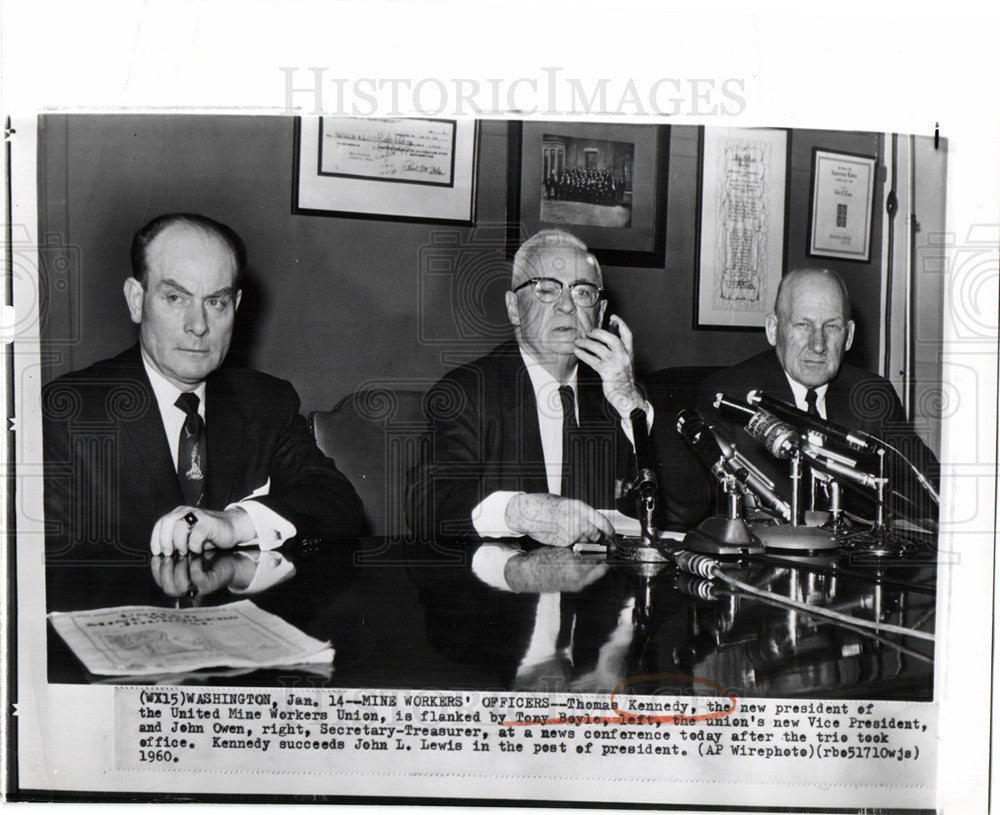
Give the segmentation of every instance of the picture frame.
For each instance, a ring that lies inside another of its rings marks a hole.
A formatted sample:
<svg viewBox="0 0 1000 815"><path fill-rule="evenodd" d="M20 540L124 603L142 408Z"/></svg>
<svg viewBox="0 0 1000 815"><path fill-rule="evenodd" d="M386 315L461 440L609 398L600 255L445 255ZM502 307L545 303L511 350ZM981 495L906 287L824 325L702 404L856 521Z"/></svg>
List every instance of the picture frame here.
<svg viewBox="0 0 1000 815"><path fill-rule="evenodd" d="M863 262L870 262L877 157L813 148L812 181L810 200L808 255L816 257L824 257Z"/></svg>
<svg viewBox="0 0 1000 815"><path fill-rule="evenodd" d="M753 330L762 328L785 265L784 251L789 150L787 129L701 128L699 142L699 173L697 201L697 232L694 329L720 329Z"/></svg>
<svg viewBox="0 0 1000 815"><path fill-rule="evenodd" d="M297 117L295 122L292 214L473 225L475 221L479 127L478 121L463 119L395 118L365 118L338 116Z"/></svg>
<svg viewBox="0 0 1000 815"><path fill-rule="evenodd" d="M511 258L522 241L543 228L563 228L582 239L598 260L604 265L662 268L664 263L669 141L669 127L661 125L560 122L524 122L519 125L510 155L510 187L508 197L508 254Z"/></svg>

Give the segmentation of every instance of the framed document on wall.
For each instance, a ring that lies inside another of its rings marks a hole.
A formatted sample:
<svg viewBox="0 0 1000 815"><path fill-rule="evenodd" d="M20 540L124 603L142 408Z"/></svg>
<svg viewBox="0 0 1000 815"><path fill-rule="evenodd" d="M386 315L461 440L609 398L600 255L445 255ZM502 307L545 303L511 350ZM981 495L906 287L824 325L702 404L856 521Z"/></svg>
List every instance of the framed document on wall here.
<svg viewBox="0 0 1000 815"><path fill-rule="evenodd" d="M870 258L870 253L876 161L874 157L827 151L815 147L813 155L812 191L811 198L809 255L867 262Z"/></svg>
<svg viewBox="0 0 1000 815"><path fill-rule="evenodd" d="M773 301L783 271L788 132L776 129L705 128L702 132L699 186L698 239L695 309L695 328L763 328L766 313Z"/></svg>
<svg viewBox="0 0 1000 815"><path fill-rule="evenodd" d="M295 131L295 162L293 214L331 215L468 224L474 223L478 124L472 120L404 118L382 119L325 116L297 119Z"/></svg>

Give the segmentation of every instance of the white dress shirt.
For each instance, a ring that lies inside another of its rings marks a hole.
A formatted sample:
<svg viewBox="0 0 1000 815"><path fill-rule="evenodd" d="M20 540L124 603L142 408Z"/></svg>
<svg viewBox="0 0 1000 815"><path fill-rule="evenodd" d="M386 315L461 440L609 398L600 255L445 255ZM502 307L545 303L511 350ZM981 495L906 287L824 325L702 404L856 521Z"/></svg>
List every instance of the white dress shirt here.
<svg viewBox="0 0 1000 815"><path fill-rule="evenodd" d="M547 480L548 491L553 494L560 494L562 467L562 406L557 389L563 384L569 385L577 397L577 368L575 367L565 383L560 383L532 356L521 349L521 354L529 374L534 392ZM508 527L505 520L506 507L512 497L521 493L514 491L495 491L485 498L473 509L471 518L475 531L482 537L518 537L519 535ZM647 402L644 408L647 415L647 425L651 429L653 421L653 407ZM623 419L621 424L624 434L632 441L631 424ZM574 399L579 421L579 399Z"/></svg>
<svg viewBox="0 0 1000 815"><path fill-rule="evenodd" d="M267 494L269 482L239 501L229 505L225 509L240 507L247 513L257 534L257 539L239 544L245 546L259 546L263 551L278 548L283 541L295 535L297 530L292 523L261 503L252 500L253 496ZM149 362L143 350L142 361L157 403L175 470L177 465L180 432L188 415L174 404L182 391L160 374ZM201 382L193 392L199 398L198 413L205 420L205 383Z"/></svg>
<svg viewBox="0 0 1000 815"><path fill-rule="evenodd" d="M577 366L573 370L565 383L560 383L533 357L522 348L520 352L531 381L535 397L548 491L553 494L560 495L562 472L562 403L557 390L563 384L572 387L577 417L579 423L579 401L577 397ZM508 527L505 519L506 507L510 500L521 492L500 490L490 494L473 509L471 519L476 533L484 538L522 537ZM474 554L472 566L474 573L491 586L509 590L502 573L508 560L521 551L513 547L484 544ZM647 426L651 431L653 420L653 407L647 402L644 407L647 417ZM620 427L633 444L631 424L623 419Z"/></svg>

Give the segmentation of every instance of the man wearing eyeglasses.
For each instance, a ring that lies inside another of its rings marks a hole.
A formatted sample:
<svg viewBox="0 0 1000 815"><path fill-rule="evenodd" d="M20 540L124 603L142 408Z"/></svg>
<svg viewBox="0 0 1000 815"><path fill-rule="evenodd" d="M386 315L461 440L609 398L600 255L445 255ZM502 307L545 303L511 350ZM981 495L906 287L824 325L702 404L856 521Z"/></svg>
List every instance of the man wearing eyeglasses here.
<svg viewBox="0 0 1000 815"><path fill-rule="evenodd" d="M528 239L515 254L510 292L506 292L506 309L515 337L481 358L449 373L432 390L427 400L431 439L426 459L415 472L411 510L416 510L415 529L434 536L527 537L556 548L606 538L614 533L611 522L597 510L614 508L617 489L632 462L630 414L637 407L646 413L647 427L652 430L653 411L637 385L633 367L633 336L623 321L613 314L602 328L606 305L600 266L582 241L561 230L545 230ZM683 521L696 514L704 499L700 493L680 501L666 495L670 519Z"/></svg>

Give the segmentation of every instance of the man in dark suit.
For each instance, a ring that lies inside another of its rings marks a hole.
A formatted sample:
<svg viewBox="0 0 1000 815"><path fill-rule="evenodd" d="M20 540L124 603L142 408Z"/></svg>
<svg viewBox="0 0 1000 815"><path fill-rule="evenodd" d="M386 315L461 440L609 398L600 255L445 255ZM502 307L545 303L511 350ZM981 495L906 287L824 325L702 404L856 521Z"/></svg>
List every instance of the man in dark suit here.
<svg viewBox="0 0 1000 815"><path fill-rule="evenodd" d="M910 426L894 388L888 380L842 361L852 344L856 325L850 317L849 295L842 279L827 269L794 270L781 278L773 312L766 317L765 331L772 349L710 376L702 386L699 406L711 421L724 427L737 448L777 484L779 495L787 501L791 494L787 461L775 459L745 430L745 422L731 416L716 414L710 406L720 392L741 403L754 390L852 430L873 434L899 448L925 475L937 479L937 461ZM891 457L890 483L902 494L907 514L926 517L935 513L928 506L927 496L895 456ZM849 501L851 508L872 508L870 492L867 499Z"/></svg>
<svg viewBox="0 0 1000 815"><path fill-rule="evenodd" d="M516 337L481 358L449 373L431 390L428 400L431 435L426 458L414 473L412 495L416 530L433 536L528 537L546 545L565 546L614 534L612 524L596 510L615 507L616 486L626 476L633 454L629 414L638 407L646 414L647 430L652 426L652 409L637 386L633 368L633 339L622 319L611 315L608 329L601 326L606 307L599 264L579 239L559 230L545 230L526 241L514 258L511 290L506 293L506 309ZM678 521L691 509L682 488L680 501L669 482L663 498L669 520ZM667 435L660 454L689 455L679 440Z"/></svg>
<svg viewBox="0 0 1000 815"><path fill-rule="evenodd" d="M245 249L239 237L226 226L199 214L169 214L156 218L136 233L132 247L132 274L123 287L131 319L139 325L140 343L117 356L55 380L43 390L43 413L47 550L49 557L108 556L112 550L133 555L201 552L206 545L223 548L254 543L272 549L290 536L347 537L360 533L362 508L353 487L316 446L299 411L299 398L289 383L255 371L223 366L241 296L240 281L245 265Z"/></svg>

